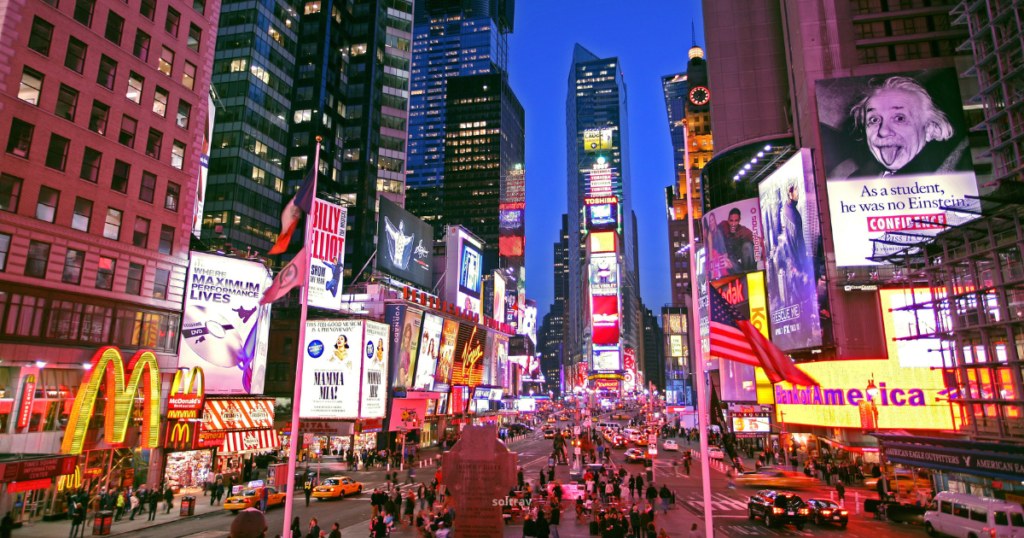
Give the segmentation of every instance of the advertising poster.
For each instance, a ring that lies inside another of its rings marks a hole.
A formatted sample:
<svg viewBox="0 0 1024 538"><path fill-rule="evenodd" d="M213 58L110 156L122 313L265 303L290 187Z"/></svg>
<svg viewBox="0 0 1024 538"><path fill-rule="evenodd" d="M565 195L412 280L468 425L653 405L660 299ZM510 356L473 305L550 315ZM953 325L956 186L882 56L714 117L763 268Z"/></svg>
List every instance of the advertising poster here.
<svg viewBox="0 0 1024 538"><path fill-rule="evenodd" d="M593 345L593 371L602 372L621 370L620 353L620 349L618 345Z"/></svg>
<svg viewBox="0 0 1024 538"><path fill-rule="evenodd" d="M365 342L362 353L363 365L360 418L384 418L386 411L388 368L389 364L388 343L388 325L372 321L365 321Z"/></svg>
<svg viewBox="0 0 1024 538"><path fill-rule="evenodd" d="M393 386L397 388L413 388L416 371L415 364L421 339L421 326L424 313L419 309L407 308L400 328L398 349L391 349L398 358L394 368L393 377Z"/></svg>
<svg viewBox="0 0 1024 538"><path fill-rule="evenodd" d="M448 319L443 320L443 326L440 343L439 356L435 372L434 390L442 390L451 383L455 356L456 343L459 331L459 323Z"/></svg>
<svg viewBox="0 0 1024 538"><path fill-rule="evenodd" d="M589 198L585 198L586 214L586 229L589 231L604 230L616 230L619 226L619 210L618 197L614 196L604 196L606 197Z"/></svg>
<svg viewBox="0 0 1024 538"><path fill-rule="evenodd" d="M187 279L177 368L203 368L206 381L206 394L263 394L265 376L271 305L259 306L264 291L273 281L266 267L260 263L195 252L192 252Z"/></svg>
<svg viewBox="0 0 1024 538"><path fill-rule="evenodd" d="M618 300L618 296L599 296L591 298L592 306L592 327L593 329L592 340L594 344L608 344L606 345L618 344L620 338Z"/></svg>
<svg viewBox="0 0 1024 538"><path fill-rule="evenodd" d="M421 288L429 290L432 286L433 228L385 197L381 197L379 203L377 245L376 268L382 272L409 282Z"/></svg>
<svg viewBox="0 0 1024 538"><path fill-rule="evenodd" d="M921 338L910 340L902 339L920 334L934 334L937 330L934 313L931 307L906 310L902 309L915 304L926 304L932 301L931 290L927 288L879 290L884 331L890 360L898 360L901 368L943 368L943 342L937 338ZM996 311L997 305L990 304L991 311ZM964 352L970 354L970 348L966 347ZM997 357L1001 361L1005 361L1005 357Z"/></svg>
<svg viewBox="0 0 1024 538"><path fill-rule="evenodd" d="M709 305L708 284L705 259L706 250L704 246L700 246L695 254L696 273L698 298L698 330L701 344L700 347L702 360L707 361L710 357L710 318Z"/></svg>
<svg viewBox="0 0 1024 538"><path fill-rule="evenodd" d="M636 390L637 386L637 378L635 352L634 349L626 348L623 350L625 375L623 387L625 391L630 393Z"/></svg>
<svg viewBox="0 0 1024 538"><path fill-rule="evenodd" d="M512 265L522 265L525 252L525 203L520 201L515 203L504 203L499 205L499 255L512 260Z"/></svg>
<svg viewBox="0 0 1024 538"><path fill-rule="evenodd" d="M507 338L496 333L493 349L494 355L494 379L493 384L505 387L510 387L509 348L509 342Z"/></svg>
<svg viewBox="0 0 1024 538"><path fill-rule="evenodd" d="M612 253L616 252L616 232L595 232L590 234L590 243L591 253Z"/></svg>
<svg viewBox="0 0 1024 538"><path fill-rule="evenodd" d="M588 174L586 195L594 197L612 196L614 194L615 180L618 178L617 169L609 165L604 155L599 155L587 173Z"/></svg>
<svg viewBox="0 0 1024 538"><path fill-rule="evenodd" d="M804 148L759 184L759 196L765 232L766 264L766 279L772 341L783 351L817 347L823 345L821 319L822 304L827 304L827 287L824 281L823 264L816 256L822 251L819 219L810 150ZM822 273L820 284L817 277L819 272Z"/></svg>
<svg viewBox="0 0 1024 538"><path fill-rule="evenodd" d="M415 399L395 398L392 403L392 407L388 423L388 431L400 431L423 428L424 420L428 413L428 400L424 399Z"/></svg>
<svg viewBox="0 0 1024 538"><path fill-rule="evenodd" d="M359 417L359 395L362 364L363 322L359 320L308 320L306 327L301 399L300 419L355 419Z"/></svg>
<svg viewBox="0 0 1024 538"><path fill-rule="evenodd" d="M434 374L436 370L441 347L441 336L444 320L437 315L426 313L421 323L422 335L418 349L418 359L416 363L415 378L412 389L425 391L434 390L435 382Z"/></svg>
<svg viewBox="0 0 1024 538"><path fill-rule="evenodd" d="M979 209L978 201L966 198L978 195L957 73L953 67L816 81L816 95L832 227L836 249L836 263L838 267L873 265L880 263L869 258L887 255L903 248L903 243L920 241L916 236L932 236L945 229L977 217L973 214L946 208Z"/></svg>
<svg viewBox="0 0 1024 538"><path fill-rule="evenodd" d="M347 217L347 208L315 198L313 202L311 237L306 242L311 254L309 304L311 306L338 311L341 307L344 266L345 240Z"/></svg>
<svg viewBox="0 0 1024 538"><path fill-rule="evenodd" d="M753 198L721 206L705 213L702 219L703 242L707 249L706 268L711 279L716 280L727 276L741 274L764 269L764 252L761 221L758 199Z"/></svg>
<svg viewBox="0 0 1024 538"><path fill-rule="evenodd" d="M481 250L478 246L463 238L460 251L458 290L458 305L466 311L482 314L480 301L481 297L482 267L483 259Z"/></svg>
<svg viewBox="0 0 1024 538"><path fill-rule="evenodd" d="M594 254L590 255L589 270L590 290L591 296L617 296L619 289L619 268L617 256L611 252L606 254Z"/></svg>
<svg viewBox="0 0 1024 538"><path fill-rule="evenodd" d="M456 344L452 378L452 384L465 385L472 387L482 384L484 367L484 349L486 342L486 330L476 325L462 324L459 329Z"/></svg>
<svg viewBox="0 0 1024 538"><path fill-rule="evenodd" d="M613 128L594 128L584 130L584 148L585 152L592 152L612 149Z"/></svg>
<svg viewBox="0 0 1024 538"><path fill-rule="evenodd" d="M497 320L502 320L506 319L506 282L504 277L499 270L494 270L493 275L494 290L493 297L493 314L491 317Z"/></svg>
<svg viewBox="0 0 1024 538"><path fill-rule="evenodd" d="M208 97L207 102L208 109L205 121L205 126L200 159L200 163L194 202L192 233L195 237L201 238L202 222L204 215L204 211L207 181L209 169L209 162L210 144L212 139L215 115L215 104L212 97Z"/></svg>

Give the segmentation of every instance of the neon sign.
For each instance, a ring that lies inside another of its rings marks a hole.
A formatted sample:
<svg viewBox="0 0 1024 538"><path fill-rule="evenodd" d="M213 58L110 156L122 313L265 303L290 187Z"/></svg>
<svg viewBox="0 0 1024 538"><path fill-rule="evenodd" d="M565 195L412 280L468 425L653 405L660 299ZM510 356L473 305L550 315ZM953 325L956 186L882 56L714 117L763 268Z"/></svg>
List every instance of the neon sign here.
<svg viewBox="0 0 1024 538"><path fill-rule="evenodd" d="M171 420L175 419L184 420L199 419L203 408L205 388L205 378L202 368L198 367L179 368L172 382L168 403L167 419Z"/></svg>

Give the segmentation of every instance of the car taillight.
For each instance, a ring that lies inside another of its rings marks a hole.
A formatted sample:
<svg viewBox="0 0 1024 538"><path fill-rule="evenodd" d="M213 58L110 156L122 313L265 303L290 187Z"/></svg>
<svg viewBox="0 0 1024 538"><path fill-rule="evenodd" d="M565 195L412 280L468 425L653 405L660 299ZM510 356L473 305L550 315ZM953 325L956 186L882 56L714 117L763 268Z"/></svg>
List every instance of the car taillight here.
<svg viewBox="0 0 1024 538"><path fill-rule="evenodd" d="M777 507L773 507L773 509L772 510L774 514L780 514L784 513L785 510L781 508Z"/></svg>
<svg viewBox="0 0 1024 538"><path fill-rule="evenodd" d="M804 515L808 515L809 513L809 509L805 508L801 508L800 510L799 508L799 514Z"/></svg>
<svg viewBox="0 0 1024 538"><path fill-rule="evenodd" d="M846 510L842 510L838 513L843 516L847 516L848 515L848 511Z"/></svg>
<svg viewBox="0 0 1024 538"><path fill-rule="evenodd" d="M993 528L991 529L990 530L990 534L991 538L996 538L996 530L997 529Z"/></svg>
<svg viewBox="0 0 1024 538"><path fill-rule="evenodd" d="M832 511L833 510L823 510L822 509L821 514L825 516L831 515Z"/></svg>

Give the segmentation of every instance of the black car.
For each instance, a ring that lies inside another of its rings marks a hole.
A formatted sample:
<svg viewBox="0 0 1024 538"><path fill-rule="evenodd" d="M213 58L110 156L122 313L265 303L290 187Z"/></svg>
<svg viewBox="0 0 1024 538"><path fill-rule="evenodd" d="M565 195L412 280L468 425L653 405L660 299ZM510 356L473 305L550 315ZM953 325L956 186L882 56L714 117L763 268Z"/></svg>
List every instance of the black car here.
<svg viewBox="0 0 1024 538"><path fill-rule="evenodd" d="M829 500L815 499L809 499L806 504L811 509L810 516L817 526L832 525L837 525L842 528L846 528L848 524L848 511L844 509L836 503Z"/></svg>
<svg viewBox="0 0 1024 538"><path fill-rule="evenodd" d="M747 504L748 508L748 519L753 520L757 517L762 517L764 522L767 527L790 524L794 525L798 530L802 530L809 519L811 510L800 497L790 492L769 490L763 490L750 497Z"/></svg>

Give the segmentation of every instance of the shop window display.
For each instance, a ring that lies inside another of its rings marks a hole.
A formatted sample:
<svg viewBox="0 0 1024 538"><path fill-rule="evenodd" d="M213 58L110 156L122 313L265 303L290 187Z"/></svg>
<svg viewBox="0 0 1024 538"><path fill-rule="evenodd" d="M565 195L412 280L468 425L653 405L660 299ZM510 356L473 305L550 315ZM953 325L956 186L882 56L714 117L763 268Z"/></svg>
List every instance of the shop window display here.
<svg viewBox="0 0 1024 538"><path fill-rule="evenodd" d="M165 480L175 491L188 492L195 492L200 491L208 480L211 467L211 450L196 450L194 451L171 452L166 455L166 463Z"/></svg>

